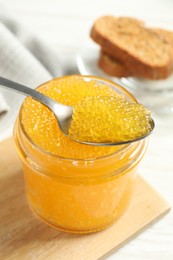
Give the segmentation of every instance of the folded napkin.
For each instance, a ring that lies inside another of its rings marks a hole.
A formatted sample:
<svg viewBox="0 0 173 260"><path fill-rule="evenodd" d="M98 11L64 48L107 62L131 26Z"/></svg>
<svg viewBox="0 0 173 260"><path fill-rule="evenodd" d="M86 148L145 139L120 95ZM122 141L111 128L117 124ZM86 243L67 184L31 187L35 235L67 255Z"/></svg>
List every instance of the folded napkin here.
<svg viewBox="0 0 173 260"><path fill-rule="evenodd" d="M9 110L9 107L4 98L2 94L0 92L0 116L5 113Z"/></svg>
<svg viewBox="0 0 173 260"><path fill-rule="evenodd" d="M1 37L0 44L0 76L7 78L26 85L32 88L37 86L42 83L54 77L62 76L62 71L60 62L57 56L48 46L35 36L34 36L22 25L18 22L16 17L13 16L10 12L0 5L0 33ZM19 95L0 86L0 140L10 135L11 135L14 122L24 97Z"/></svg>

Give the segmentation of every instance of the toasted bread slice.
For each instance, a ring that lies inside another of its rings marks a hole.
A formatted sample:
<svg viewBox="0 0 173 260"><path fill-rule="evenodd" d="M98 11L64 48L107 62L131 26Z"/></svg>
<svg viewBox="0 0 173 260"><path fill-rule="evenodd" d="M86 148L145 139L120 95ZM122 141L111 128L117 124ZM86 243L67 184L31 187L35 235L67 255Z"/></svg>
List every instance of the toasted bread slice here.
<svg viewBox="0 0 173 260"><path fill-rule="evenodd" d="M145 28L143 24L136 22L137 20L125 17L117 18L110 16L105 16L96 20L95 24L93 26L91 31L91 35L92 39L100 45L104 52L108 54L112 57L121 62L129 71L133 76L142 77L150 79L162 79L168 77L172 73L173 67L173 50L172 46L170 42L161 37L157 33L152 30Z"/></svg>
<svg viewBox="0 0 173 260"><path fill-rule="evenodd" d="M151 31L157 34L158 36L159 37L160 37L162 41L165 41L171 44L171 45L173 49L173 31L169 31L165 29L157 28L151 28Z"/></svg>
<svg viewBox="0 0 173 260"><path fill-rule="evenodd" d="M117 60L102 50L100 52L100 56L98 62L99 67L106 73L111 76L120 77L124 77L133 76L132 74L126 66L121 62ZM156 28L152 28L151 30L157 34L163 40L169 42L172 46L173 49L173 32L164 29ZM137 23L137 20L136 21Z"/></svg>
<svg viewBox="0 0 173 260"><path fill-rule="evenodd" d="M100 56L98 62L99 67L107 74L111 76L120 77L126 77L131 76L131 74L127 68L120 62L114 58L109 55L105 52L101 50L100 52Z"/></svg>

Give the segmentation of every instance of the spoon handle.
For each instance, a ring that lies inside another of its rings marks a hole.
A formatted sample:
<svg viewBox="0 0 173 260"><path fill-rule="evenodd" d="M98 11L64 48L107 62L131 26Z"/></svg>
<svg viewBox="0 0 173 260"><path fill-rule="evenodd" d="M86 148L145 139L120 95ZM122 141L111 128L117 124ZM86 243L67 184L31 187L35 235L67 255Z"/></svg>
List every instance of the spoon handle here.
<svg viewBox="0 0 173 260"><path fill-rule="evenodd" d="M64 114L68 112L65 111L69 110L71 111L70 109L71 107L61 104L54 100L39 92L35 90L23 85L10 80L2 77L0 77L0 85L9 89L25 95L28 96L30 96L36 100L40 102L44 105L48 107L49 109L53 111L53 113L57 116L60 121L64 116Z"/></svg>
<svg viewBox="0 0 173 260"><path fill-rule="evenodd" d="M41 93L35 90L18 83L2 77L0 77L0 85L7 88L17 92L21 94L23 94L27 96L31 96L35 99L41 102L46 105L45 103L46 103L49 98Z"/></svg>

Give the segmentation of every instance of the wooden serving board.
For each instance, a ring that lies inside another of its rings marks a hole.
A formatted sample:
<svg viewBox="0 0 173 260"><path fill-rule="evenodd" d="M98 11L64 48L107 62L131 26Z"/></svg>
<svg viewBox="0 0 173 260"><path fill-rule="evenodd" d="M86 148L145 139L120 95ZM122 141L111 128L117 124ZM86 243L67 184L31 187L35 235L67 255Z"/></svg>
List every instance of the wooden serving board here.
<svg viewBox="0 0 173 260"><path fill-rule="evenodd" d="M128 240L132 238L140 231L147 227L152 222L169 211L170 207L166 201L145 181L142 178L138 177L135 193L132 201L127 211L115 224L103 231L87 235L74 235L61 232L44 224L33 215L28 207L25 195L23 177L20 163L15 151L12 138L0 143L0 259L33 259L38 259L42 260L46 259L71 260L93 260L106 257L104 256L112 250L116 250L119 246L123 244Z"/></svg>

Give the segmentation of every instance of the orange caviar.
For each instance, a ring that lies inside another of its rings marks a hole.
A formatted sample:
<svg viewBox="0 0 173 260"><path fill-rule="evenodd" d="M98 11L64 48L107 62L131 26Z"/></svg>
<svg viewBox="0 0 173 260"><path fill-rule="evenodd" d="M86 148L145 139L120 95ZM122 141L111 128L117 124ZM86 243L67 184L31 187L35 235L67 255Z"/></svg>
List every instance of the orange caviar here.
<svg viewBox="0 0 173 260"><path fill-rule="evenodd" d="M22 162L25 179L26 192L29 203L36 215L49 224L65 231L79 233L84 233L97 231L108 226L124 212L130 200L134 187L137 172L136 169L138 164L143 156L146 149L146 140L122 146L112 147L97 147L79 144L64 136L60 130L52 112L50 112L47 108L31 98L27 98L24 102L14 129L14 133L17 150ZM134 102L136 102L132 95L118 85L97 77L77 76L66 76L46 83L40 86L38 90L58 101L64 104L75 106L81 100L85 98L102 96L107 97L112 97L124 100L125 96ZM113 86L116 91L112 90Z"/></svg>
<svg viewBox="0 0 173 260"><path fill-rule="evenodd" d="M92 142L114 142L129 141L144 135L150 132L151 128L150 122L151 118L150 113L143 105L133 102L127 100L118 95L117 96L96 96L92 97L90 96L83 99L74 107L74 111L73 118L69 133L71 137L72 137L76 140Z"/></svg>
<svg viewBox="0 0 173 260"><path fill-rule="evenodd" d="M82 145L78 143L71 140L64 135L58 126L57 121L53 113L47 108L40 103L36 101L31 98L27 98L24 103L21 115L21 121L23 126L25 130L28 135L36 145L56 155L68 158L94 158L108 154L112 153L118 149L115 147L98 147ZM53 80L45 84L38 88L38 92L39 91L61 103L68 105L75 106L81 100L86 97L90 96L94 97L101 96L120 96L114 91L109 87L105 85L100 86L95 80L88 82L77 76L72 77L57 79ZM83 120L81 119L81 125Z"/></svg>

